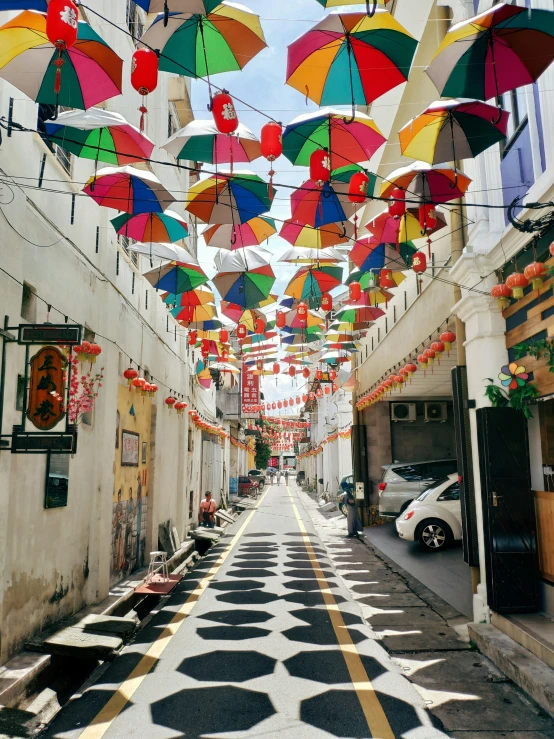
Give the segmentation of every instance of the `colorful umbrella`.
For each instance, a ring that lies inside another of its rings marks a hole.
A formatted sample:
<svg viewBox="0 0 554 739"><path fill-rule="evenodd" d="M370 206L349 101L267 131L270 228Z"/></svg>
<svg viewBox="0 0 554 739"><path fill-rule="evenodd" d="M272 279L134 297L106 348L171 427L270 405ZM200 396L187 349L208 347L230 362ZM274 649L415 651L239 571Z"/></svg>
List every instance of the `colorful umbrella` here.
<svg viewBox="0 0 554 739"><path fill-rule="evenodd" d="M147 171L127 166L118 168L107 167L100 170L89 180L83 191L88 195L99 205L116 209L134 215L146 213L159 212L166 210L175 199L155 175Z"/></svg>
<svg viewBox="0 0 554 739"><path fill-rule="evenodd" d="M178 131L161 147L177 159L181 159L214 164L229 163L247 163L253 161L261 156L260 142L252 132L240 122L235 133L231 135L220 134L213 120L193 120L182 129Z"/></svg>
<svg viewBox="0 0 554 739"><path fill-rule="evenodd" d="M222 314L235 323L241 323L240 319L243 314L245 309L241 306L234 303L222 300L220 305ZM250 310L257 310L271 305L276 302L277 296L271 293L268 297L250 307ZM259 316L265 318L263 314Z"/></svg>
<svg viewBox="0 0 554 739"><path fill-rule="evenodd" d="M128 123L122 115L106 110L93 108L86 111L71 110L61 113L55 121L46 121L45 126L48 139L79 157L108 163L119 166L150 159L155 144L137 128Z"/></svg>
<svg viewBox="0 0 554 739"><path fill-rule="evenodd" d="M355 281L365 285L360 300L356 303L360 306L367 306L374 307L383 304L387 305L390 300L394 297L391 292L378 286L370 286L369 281L369 277L370 273L363 273L358 270L353 270L349 275L346 280L347 285Z"/></svg>
<svg viewBox="0 0 554 739"><path fill-rule="evenodd" d="M293 347L302 346L311 344L319 342L321 339L321 334L311 334L304 332L298 334L294 334L282 337L282 344L289 347Z"/></svg>
<svg viewBox="0 0 554 739"><path fill-rule="evenodd" d="M171 315L182 325L196 324L202 321L207 321L217 317L217 312L215 306L208 304L200 305L184 307L180 306L170 310Z"/></svg>
<svg viewBox="0 0 554 739"><path fill-rule="evenodd" d="M355 324L364 323L370 323L385 315L384 311L376 307L364 306L360 306L356 304L344 306L336 315L336 319L340 322Z"/></svg>
<svg viewBox="0 0 554 739"><path fill-rule="evenodd" d="M320 357L320 361L328 364L333 365L341 363L347 363L351 361L350 356L347 356L348 352L344 354L336 351L330 351L325 353Z"/></svg>
<svg viewBox="0 0 554 739"><path fill-rule="evenodd" d="M267 298L276 279L273 271L268 262L253 249L249 248L228 253L221 264L221 270L216 276L213 281L223 300L237 304L245 308L250 308Z"/></svg>
<svg viewBox="0 0 554 739"><path fill-rule="evenodd" d="M382 183L380 197L389 197L392 190L398 188L406 190L410 198L415 198L429 203L440 204L446 203L464 196L472 180L466 175L451 167L444 165L431 166L424 162L416 162L406 167L400 168L391 173Z"/></svg>
<svg viewBox="0 0 554 739"><path fill-rule="evenodd" d="M362 166L355 164L351 164L346 166L340 167L331 171L331 180L339 182L350 183L353 174L363 172L368 176L369 180L367 195L370 199L374 194L377 177L374 173L368 171Z"/></svg>
<svg viewBox="0 0 554 739"><path fill-rule="evenodd" d="M355 105L367 105L385 93L407 80L418 42L387 11L377 11L372 18L365 13L331 13L310 30L290 45L288 50L287 83L320 105L352 104L353 108L352 118L356 114Z"/></svg>
<svg viewBox="0 0 554 739"><path fill-rule="evenodd" d="M407 123L399 132L400 143L402 154L432 164L439 164L444 162L476 157L480 153L506 137L509 115L506 111L501 112L500 120L496 122L497 108L476 100L449 100L434 102L421 114Z"/></svg>
<svg viewBox="0 0 554 739"><path fill-rule="evenodd" d="M251 172L237 172L233 173L219 173L201 181L192 186L188 193L188 203L185 209L206 223L227 224L235 225L244 223L270 210L276 190L269 196L267 184L257 175Z"/></svg>
<svg viewBox="0 0 554 739"><path fill-rule="evenodd" d="M210 288L206 286L199 286L193 290L177 294L167 292L161 295L163 302L174 307L186 307L214 303L214 295Z"/></svg>
<svg viewBox="0 0 554 739"><path fill-rule="evenodd" d="M451 27L426 71L442 96L475 98L486 100L498 97L508 91L534 82L549 66L554 59L554 13L549 10L528 9L505 3L501 3L478 15Z"/></svg>
<svg viewBox="0 0 554 739"><path fill-rule="evenodd" d="M140 242L151 242L173 243L187 238L189 234L187 222L178 214L170 210L160 213L142 213L137 215L121 214L111 221L117 233Z"/></svg>
<svg viewBox="0 0 554 739"><path fill-rule="evenodd" d="M343 183L327 182L320 188L311 180L306 180L291 196L292 219L306 223L315 228L319 228L328 224L348 221L355 212L355 205L348 200L348 186Z"/></svg>
<svg viewBox="0 0 554 739"><path fill-rule="evenodd" d="M210 320L198 321L189 323L185 322L178 322L182 325L188 329L202 331L215 331L220 329L223 327L223 323L220 320L212 319Z"/></svg>
<svg viewBox="0 0 554 739"><path fill-rule="evenodd" d="M164 260L168 260L180 263L188 263L192 257L190 253L184 248L174 244L154 243L138 243L129 244L128 250L144 255L149 256L151 261L154 257Z"/></svg>
<svg viewBox="0 0 554 739"><path fill-rule="evenodd" d="M393 244L398 244L399 249L413 240L426 237L428 234L421 226L419 219L414 213L408 209L403 217L397 219L389 215L388 210L384 210L365 225L365 229L369 232L378 243ZM436 225L430 233L435 233L446 226L446 219L437 211L435 211Z"/></svg>
<svg viewBox="0 0 554 739"><path fill-rule="evenodd" d="M240 374L240 369L227 362L216 362L211 365L210 369L219 371L225 373L236 374Z"/></svg>
<svg viewBox="0 0 554 739"><path fill-rule="evenodd" d="M255 56L267 46L261 26L259 17L242 5L226 2L219 5L206 15L188 12L172 13L167 19L163 13L159 14L140 41L151 48L160 50L160 70L196 78L205 77L217 73L241 70Z"/></svg>
<svg viewBox="0 0 554 739"><path fill-rule="evenodd" d="M397 271L411 268L411 257L417 251L417 247L410 242L403 242L399 243L399 250L386 243L380 243L378 239L371 237L358 240L350 252L349 257L352 262L363 272L377 272L383 269L391 269Z"/></svg>
<svg viewBox="0 0 554 739"><path fill-rule="evenodd" d="M283 135L283 153L294 165L309 166L311 153L323 147L329 151L332 169L368 161L386 140L374 121L364 113L357 112L353 121L347 120L343 111L329 107L297 117L285 128Z"/></svg>
<svg viewBox="0 0 554 739"><path fill-rule="evenodd" d="M285 314L286 327L294 329L300 328L303 329L309 329L315 327L320 328L324 326L324 318L319 314L312 311L308 311L307 317L303 319L300 319L297 314L297 309L292 309Z"/></svg>
<svg viewBox="0 0 554 739"><path fill-rule="evenodd" d="M148 13L158 13L165 12L166 8L169 13L179 13L183 12L201 14L206 15L221 4L221 0L135 0L136 4Z"/></svg>
<svg viewBox="0 0 554 739"><path fill-rule="evenodd" d="M337 264L345 261L345 257L339 252L331 247L326 249L314 249L302 247L298 247L287 250L278 261L286 263L309 264L316 263Z"/></svg>
<svg viewBox="0 0 554 739"><path fill-rule="evenodd" d="M347 5L365 5L369 8L371 13L376 5L382 6L386 5L391 0L317 0L323 7L327 8L331 7L335 7Z"/></svg>
<svg viewBox="0 0 554 739"><path fill-rule="evenodd" d="M231 250L235 250L241 248L251 246L256 246L260 244L271 236L276 233L275 223L272 218L264 217L256 217L240 225L225 224L212 226L206 229L202 234L205 242L208 246Z"/></svg>
<svg viewBox="0 0 554 739"><path fill-rule="evenodd" d="M208 391L211 387L212 383L212 379L211 374L205 363L201 360L199 360L196 365L195 372L198 384L203 389Z"/></svg>
<svg viewBox="0 0 554 739"><path fill-rule="evenodd" d="M347 244L353 235L354 231L353 225L348 221L341 223L331 223L319 228L315 228L301 221L289 220L284 222L280 232L280 236L293 246L317 249L325 248L341 244Z"/></svg>
<svg viewBox="0 0 554 739"><path fill-rule="evenodd" d="M42 12L46 12L48 7L48 0L0 0L0 11L21 10L34 10Z"/></svg>
<svg viewBox="0 0 554 739"><path fill-rule="evenodd" d="M342 267L321 265L318 267L303 267L299 269L287 286L284 292L287 295L298 300L306 301L311 308L319 309L321 301L321 296L341 284L342 280Z"/></svg>
<svg viewBox="0 0 554 739"><path fill-rule="evenodd" d="M79 21L77 41L72 48L59 52L49 40L46 31L46 14L26 10L0 27L0 76L36 102L43 104L58 105L82 109L87 109L121 93L123 61L85 21ZM55 81L58 68L55 63L59 59L63 60L60 93L55 93Z"/></svg>
<svg viewBox="0 0 554 739"><path fill-rule="evenodd" d="M190 263L185 265L181 263L173 262L168 262L145 273L144 276L156 289L175 294L184 293L192 290L208 282L208 277L191 256Z"/></svg>

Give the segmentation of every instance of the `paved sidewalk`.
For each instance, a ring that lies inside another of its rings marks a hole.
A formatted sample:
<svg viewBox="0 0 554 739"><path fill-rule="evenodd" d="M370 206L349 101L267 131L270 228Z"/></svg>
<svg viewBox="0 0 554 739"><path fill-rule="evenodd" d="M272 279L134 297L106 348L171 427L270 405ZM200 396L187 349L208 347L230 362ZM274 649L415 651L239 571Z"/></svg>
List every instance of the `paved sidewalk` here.
<svg viewBox="0 0 554 739"><path fill-rule="evenodd" d="M389 652L392 660L415 687L433 717L436 727L455 739L554 739L554 721L507 678L486 658L471 648L467 635L467 618L406 572L379 557L369 542L346 538L346 518L322 514L311 497L301 492L300 497L333 564L353 599L362 607L364 616L379 643Z"/></svg>

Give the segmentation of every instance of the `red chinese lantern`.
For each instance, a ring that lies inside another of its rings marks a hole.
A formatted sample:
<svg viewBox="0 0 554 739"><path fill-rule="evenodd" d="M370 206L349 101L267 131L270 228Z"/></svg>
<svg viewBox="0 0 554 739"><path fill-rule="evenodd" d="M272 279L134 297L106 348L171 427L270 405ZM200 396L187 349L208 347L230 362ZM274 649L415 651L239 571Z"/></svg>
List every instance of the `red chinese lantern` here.
<svg viewBox="0 0 554 739"><path fill-rule="evenodd" d="M282 127L279 123L271 121L263 126L261 130L261 155L271 163L281 156L283 150L282 135ZM273 177L275 173L272 166L269 172L270 180L268 190L271 199L273 192Z"/></svg>
<svg viewBox="0 0 554 739"><path fill-rule="evenodd" d="M295 377L296 373L296 369L292 364L289 368L288 372L290 377L293 378Z"/></svg>
<svg viewBox="0 0 554 739"><path fill-rule="evenodd" d="M284 312L282 311L277 311L276 318L276 326L281 329L285 327L286 325L286 316Z"/></svg>
<svg viewBox="0 0 554 739"><path fill-rule="evenodd" d="M202 353L209 353L210 347L210 340L208 339L202 339L201 346Z"/></svg>
<svg viewBox="0 0 554 739"><path fill-rule="evenodd" d="M323 396L323 392L321 388L318 388L316 392L317 397L320 398Z"/></svg>
<svg viewBox="0 0 554 739"><path fill-rule="evenodd" d="M423 356L427 359L427 363L430 365L434 364L435 355L435 351L433 349L429 348L429 349L425 350L423 354Z"/></svg>
<svg viewBox="0 0 554 739"><path fill-rule="evenodd" d="M229 333L227 329L221 329L219 333L219 339L220 343L224 344L228 342L229 340Z"/></svg>
<svg viewBox="0 0 554 739"><path fill-rule="evenodd" d="M406 206L405 199L406 195L404 190L400 188L394 188L390 193L390 197L391 199L388 206L388 212L391 217L398 219L404 216L406 211Z"/></svg>
<svg viewBox="0 0 554 739"><path fill-rule="evenodd" d="M349 299L353 302L358 302L361 297L361 286L359 282L355 281L349 284Z"/></svg>
<svg viewBox="0 0 554 739"><path fill-rule="evenodd" d="M189 332L188 338L188 342L190 347L194 347L196 345L197 341L197 331L194 330Z"/></svg>
<svg viewBox="0 0 554 739"><path fill-rule="evenodd" d="M434 351L440 365L440 358L442 354L445 350L445 346L443 342L441 341L437 341L432 343L430 348Z"/></svg>
<svg viewBox="0 0 554 739"><path fill-rule="evenodd" d="M175 405L177 401L176 398L172 397L173 396L168 396L164 401L167 407L171 410Z"/></svg>
<svg viewBox="0 0 554 739"><path fill-rule="evenodd" d="M331 370L329 373L329 377L331 381L333 381L335 380L337 376L337 372L335 370Z"/></svg>
<svg viewBox="0 0 554 739"><path fill-rule="evenodd" d="M180 401L175 403L173 407L177 412L178 415L182 415L187 406L187 404L183 402Z"/></svg>
<svg viewBox="0 0 554 739"><path fill-rule="evenodd" d="M443 342L446 350L449 355L452 345L456 339L456 334L451 331L448 331L441 333L440 338L441 342Z"/></svg>
<svg viewBox="0 0 554 739"><path fill-rule="evenodd" d="M255 323L255 333L258 334L263 334L265 330L266 325L264 320L262 318L258 318Z"/></svg>
<svg viewBox="0 0 554 739"><path fill-rule="evenodd" d="M336 393L338 390L338 385L335 383L333 383L332 386L333 393Z"/></svg>
<svg viewBox="0 0 554 739"><path fill-rule="evenodd" d="M159 388L157 385L153 384L150 385L149 395L152 397L154 397L157 392L158 392Z"/></svg>
<svg viewBox="0 0 554 739"><path fill-rule="evenodd" d="M389 289L395 287L395 284L392 278L392 270L388 269L382 269L379 275L379 286L385 289Z"/></svg>
<svg viewBox="0 0 554 739"><path fill-rule="evenodd" d="M349 184L348 199L352 202L357 204L365 202L368 193L369 181L368 175L364 172L357 172L352 175Z"/></svg>
<svg viewBox="0 0 554 739"><path fill-rule="evenodd" d="M258 359L256 363L256 366L257 370L262 371L264 366L263 360L259 359Z"/></svg>
<svg viewBox="0 0 554 739"><path fill-rule="evenodd" d="M223 362L227 362L229 358L229 352L225 349L223 349L221 355L221 359Z"/></svg>
<svg viewBox="0 0 554 739"><path fill-rule="evenodd" d="M237 327L236 333L238 338L242 340L246 338L248 332L246 326L243 324L239 324Z"/></svg>
<svg viewBox="0 0 554 739"><path fill-rule="evenodd" d="M419 221L422 231L426 234L431 234L437 225L438 219L435 204L431 203L419 205Z"/></svg>
<svg viewBox="0 0 554 739"><path fill-rule="evenodd" d="M420 355L419 355L417 359L418 361L422 366L424 370L426 370L428 363L427 356L426 358L425 353L424 353Z"/></svg>
<svg viewBox="0 0 554 739"><path fill-rule="evenodd" d="M310 400L314 400L315 396L315 394L313 391L309 393L309 398Z"/></svg>
<svg viewBox="0 0 554 739"><path fill-rule="evenodd" d="M543 281L547 272L545 266L542 262L533 262L524 268L524 276L531 281L532 286L534 290L540 290L543 285Z"/></svg>
<svg viewBox="0 0 554 739"><path fill-rule="evenodd" d="M138 111L141 113L140 126L141 133L144 129L145 117L148 111L145 105L145 97L156 89L158 82L159 58L156 52L147 48L140 48L135 51L132 57L131 76L131 83L133 87L143 98L142 104Z"/></svg>
<svg viewBox="0 0 554 739"><path fill-rule="evenodd" d="M304 378L308 379L310 376L310 368L305 366L302 372Z"/></svg>
<svg viewBox="0 0 554 739"><path fill-rule="evenodd" d="M419 251L412 255L412 268L414 272L420 274L425 272L427 268L427 260L426 256L423 252Z"/></svg>
<svg viewBox="0 0 554 739"><path fill-rule="evenodd" d="M491 288L491 297L496 299L499 307L502 311L510 305L510 300L512 293L511 289L504 283L501 283L496 285Z"/></svg>
<svg viewBox="0 0 554 739"><path fill-rule="evenodd" d="M223 134L232 134L237 130L239 123L235 107L231 97L226 90L215 94L211 101L211 109L215 124L219 132Z"/></svg>
<svg viewBox="0 0 554 739"><path fill-rule="evenodd" d="M301 399L298 395L296 398L296 403L298 406L301 402Z"/></svg>
<svg viewBox="0 0 554 739"><path fill-rule="evenodd" d="M132 380L132 384L133 386L137 391L142 390L145 384L145 379L140 377L137 377Z"/></svg>
<svg viewBox="0 0 554 739"><path fill-rule="evenodd" d="M309 397L305 394L303 394L302 396L302 400L305 404L307 402L308 398Z"/></svg>
<svg viewBox="0 0 554 739"><path fill-rule="evenodd" d="M331 172L331 166L329 152L325 149L317 149L311 154L309 167L310 171L310 178L318 187L322 187L325 183L329 181Z"/></svg>
<svg viewBox="0 0 554 739"><path fill-rule="evenodd" d="M417 365L413 363L409 363L404 367L407 372L410 379L417 370Z"/></svg>
<svg viewBox="0 0 554 739"><path fill-rule="evenodd" d="M506 280L506 286L511 290L513 299L519 300L524 297L524 289L529 286L529 281L525 275L518 272L513 272Z"/></svg>
<svg viewBox="0 0 554 739"><path fill-rule="evenodd" d="M278 363L274 363L273 366L273 371L274 375L278 375L280 372L280 364Z"/></svg>
<svg viewBox="0 0 554 739"><path fill-rule="evenodd" d="M330 394L331 390L330 386L328 385L329 384L325 385L325 394Z"/></svg>
<svg viewBox="0 0 554 739"><path fill-rule="evenodd" d="M321 298L321 309L326 313L332 310L333 306L333 301L332 296L328 293L324 293Z"/></svg>
<svg viewBox="0 0 554 739"><path fill-rule="evenodd" d="M409 374L408 370L404 367L399 369L399 375L405 378L406 378L410 375Z"/></svg>
<svg viewBox="0 0 554 739"><path fill-rule="evenodd" d="M64 63L63 52L73 47L77 39L78 31L78 8L72 0L51 0L48 7L46 19L46 32L49 40L54 46L58 52L58 56L54 63L56 70L54 86L55 95L59 95L61 88L61 71Z"/></svg>
<svg viewBox="0 0 554 739"><path fill-rule="evenodd" d="M304 302L300 302L297 307L297 316L300 321L304 321L307 319L308 313L308 307Z"/></svg>
<svg viewBox="0 0 554 739"><path fill-rule="evenodd" d="M280 409L284 406L283 405L282 401L278 401L277 404L277 408Z"/></svg>
<svg viewBox="0 0 554 739"><path fill-rule="evenodd" d="M323 377L323 371L318 369L315 373L315 378L317 381L321 381Z"/></svg>
<svg viewBox="0 0 554 739"><path fill-rule="evenodd" d="M138 371L134 369L130 367L124 371L123 375L125 379L126 379L129 386L130 389L131 387L134 379L139 377L138 376Z"/></svg>
<svg viewBox="0 0 554 739"><path fill-rule="evenodd" d="M289 401L285 399L283 402L283 406L286 408L287 408L289 404L288 402Z"/></svg>
<svg viewBox="0 0 554 739"><path fill-rule="evenodd" d="M273 402L271 407L272 407L273 410L275 410L277 406L276 402Z"/></svg>

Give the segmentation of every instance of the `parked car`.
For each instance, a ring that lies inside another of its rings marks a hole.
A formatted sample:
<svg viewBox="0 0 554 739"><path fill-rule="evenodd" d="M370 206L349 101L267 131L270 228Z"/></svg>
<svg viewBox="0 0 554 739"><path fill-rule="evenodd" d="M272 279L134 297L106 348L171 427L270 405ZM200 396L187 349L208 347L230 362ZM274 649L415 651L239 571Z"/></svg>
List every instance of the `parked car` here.
<svg viewBox="0 0 554 739"><path fill-rule="evenodd" d="M384 472L379 486L379 512L381 517L396 518L425 490L438 480L442 480L450 474L457 472L457 459L445 459L421 462L405 463L397 463L383 466Z"/></svg>
<svg viewBox="0 0 554 739"><path fill-rule="evenodd" d="M341 479L340 486L342 492L354 492L355 487L354 482L354 477L351 473L351 475L345 476Z"/></svg>
<svg viewBox="0 0 554 739"><path fill-rule="evenodd" d="M447 548L453 541L462 539L462 526L460 496L460 486L457 473L454 473L422 493L416 500L412 502L402 515L396 519L396 527L398 535L406 541L419 541L423 548L430 551L437 551Z"/></svg>
<svg viewBox="0 0 554 739"><path fill-rule="evenodd" d="M253 494L255 489L258 485L258 483L253 483L249 476L240 476L238 479L238 493L239 497L249 496Z"/></svg>
<svg viewBox="0 0 554 739"><path fill-rule="evenodd" d="M253 469L248 472L248 476L252 482L257 483L262 490L265 485L266 481L265 474L261 470Z"/></svg>
<svg viewBox="0 0 554 739"><path fill-rule="evenodd" d="M297 472L296 476L296 480L299 485L305 481L305 471L301 470Z"/></svg>

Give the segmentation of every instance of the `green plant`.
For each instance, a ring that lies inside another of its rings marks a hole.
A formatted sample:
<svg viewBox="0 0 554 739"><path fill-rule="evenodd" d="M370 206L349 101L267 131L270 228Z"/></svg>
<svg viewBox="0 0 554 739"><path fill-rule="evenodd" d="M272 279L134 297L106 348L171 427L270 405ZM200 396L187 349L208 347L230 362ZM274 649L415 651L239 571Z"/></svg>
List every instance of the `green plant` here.
<svg viewBox="0 0 554 739"><path fill-rule="evenodd" d="M538 360L542 358L546 358L550 373L554 373L554 343L550 338L538 339L540 340L522 342L513 347L514 357L517 361L527 355L531 356Z"/></svg>
<svg viewBox="0 0 554 739"><path fill-rule="evenodd" d="M261 438L256 438L255 455L256 453L255 460L256 468L259 469L264 470L267 468L269 460L271 456L271 445L266 441Z"/></svg>
<svg viewBox="0 0 554 739"><path fill-rule="evenodd" d="M508 392L494 383L493 378L487 378L488 384L485 388L485 395L488 399L493 407L511 407L522 412L526 419L534 418L529 403L538 397L540 393L536 385L529 383Z"/></svg>

